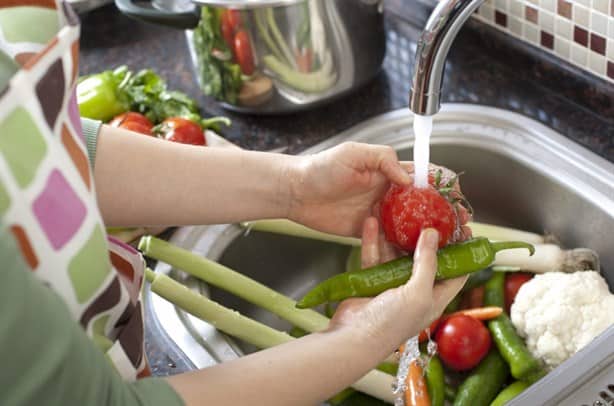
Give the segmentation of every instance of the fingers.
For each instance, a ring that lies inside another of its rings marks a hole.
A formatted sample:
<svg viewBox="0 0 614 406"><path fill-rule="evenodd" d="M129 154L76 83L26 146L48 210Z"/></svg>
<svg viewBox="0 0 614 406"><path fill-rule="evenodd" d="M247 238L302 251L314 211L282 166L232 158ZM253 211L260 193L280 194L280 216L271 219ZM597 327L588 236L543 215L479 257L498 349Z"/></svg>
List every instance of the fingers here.
<svg viewBox="0 0 614 406"><path fill-rule="evenodd" d="M411 182L411 178L405 169L400 164L396 153L393 148L386 146L369 146L365 145L367 156L367 164L370 169L376 169L382 172L391 182L402 185L407 185Z"/></svg>
<svg viewBox="0 0 614 406"><path fill-rule="evenodd" d="M437 231L433 229L425 229L421 233L414 256L414 260L413 273L409 283L420 289L431 290L433 286L437 269L437 254L439 235Z"/></svg>
<svg viewBox="0 0 614 406"><path fill-rule="evenodd" d="M361 255L361 262L363 268L374 266L380 262L379 243L379 225L377 219L373 217L369 217L365 221L363 225Z"/></svg>
<svg viewBox="0 0 614 406"><path fill-rule="evenodd" d="M393 245L387 241L383 232L380 232L379 237L379 248L380 262L387 262L396 259L399 255Z"/></svg>

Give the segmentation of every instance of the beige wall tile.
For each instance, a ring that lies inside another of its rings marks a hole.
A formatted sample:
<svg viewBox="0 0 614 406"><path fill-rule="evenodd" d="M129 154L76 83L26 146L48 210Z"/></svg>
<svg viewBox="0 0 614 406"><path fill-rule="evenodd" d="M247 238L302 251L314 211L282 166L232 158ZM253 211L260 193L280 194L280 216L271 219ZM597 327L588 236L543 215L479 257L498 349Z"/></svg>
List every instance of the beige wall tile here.
<svg viewBox="0 0 614 406"><path fill-rule="evenodd" d="M572 19L576 24L581 26L585 28L589 28L589 9L581 6L577 4L573 4L573 15Z"/></svg>
<svg viewBox="0 0 614 406"><path fill-rule="evenodd" d="M592 3L592 8L597 11L607 14L609 13L609 1L611 0L593 0Z"/></svg>
<svg viewBox="0 0 614 406"><path fill-rule="evenodd" d="M591 30L604 36L607 36L608 17L605 15L595 11L591 11L591 17L590 28Z"/></svg>
<svg viewBox="0 0 614 406"><path fill-rule="evenodd" d="M572 0L569 2L581 5L587 7L591 7L591 0Z"/></svg>
<svg viewBox="0 0 614 406"><path fill-rule="evenodd" d="M509 30L514 34L522 38L523 34L523 22L522 20L515 17L512 17L508 19Z"/></svg>
<svg viewBox="0 0 614 406"><path fill-rule="evenodd" d="M534 26L530 24L525 24L524 29L524 38L528 40L531 44L539 45L539 29Z"/></svg>
<svg viewBox="0 0 614 406"><path fill-rule="evenodd" d="M517 0L510 0L510 14L513 16L521 18L524 16L524 5L521 1Z"/></svg>
<svg viewBox="0 0 614 406"><path fill-rule="evenodd" d="M559 38L557 38L555 42L555 50L554 50L556 54L566 60L570 59L570 48L571 44L569 41Z"/></svg>
<svg viewBox="0 0 614 406"><path fill-rule="evenodd" d="M582 46L575 43L571 43L571 61L585 68L587 64L588 54L588 48Z"/></svg>
<svg viewBox="0 0 614 406"><path fill-rule="evenodd" d="M606 71L606 57L593 52L589 52L588 65L589 69L596 73L600 75L605 75Z"/></svg>
<svg viewBox="0 0 614 406"><path fill-rule="evenodd" d="M556 35L568 40L571 40L573 36L572 23L568 20L563 17L557 16L556 19L556 30L555 28Z"/></svg>
<svg viewBox="0 0 614 406"><path fill-rule="evenodd" d="M490 22L494 22L494 8L488 4L484 4L480 7L479 11L479 15L485 19Z"/></svg>
<svg viewBox="0 0 614 406"><path fill-rule="evenodd" d="M614 39L608 39L607 42L607 52L606 54L609 59L614 60Z"/></svg>
<svg viewBox="0 0 614 406"><path fill-rule="evenodd" d="M555 26L554 19L554 14L552 14L542 10L540 13L539 22L539 26L543 29L551 33L554 33L555 29L554 24Z"/></svg>
<svg viewBox="0 0 614 406"><path fill-rule="evenodd" d="M507 2L507 0L495 0L495 8L498 10L503 11L507 11L508 7Z"/></svg>
<svg viewBox="0 0 614 406"><path fill-rule="evenodd" d="M540 7L543 9L553 13L556 13L557 9L557 4L556 0L540 0Z"/></svg>

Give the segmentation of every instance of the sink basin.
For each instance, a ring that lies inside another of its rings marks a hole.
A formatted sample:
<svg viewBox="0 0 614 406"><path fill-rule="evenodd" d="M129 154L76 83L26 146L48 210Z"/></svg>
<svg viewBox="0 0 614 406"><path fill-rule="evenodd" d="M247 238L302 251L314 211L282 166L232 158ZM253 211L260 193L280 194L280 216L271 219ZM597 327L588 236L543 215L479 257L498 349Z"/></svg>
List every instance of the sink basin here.
<svg viewBox="0 0 614 406"><path fill-rule="evenodd" d="M464 173L461 186L476 211L476 220L504 225L541 233L546 232L555 234L565 247L591 247L600 254L603 274L610 286L614 287L614 252L610 238L614 227L614 165L538 123L517 114L488 107L450 104L435 118L431 146L432 161ZM259 232L247 232L236 225L182 227L172 238L172 242L218 261L297 300L318 282L342 270L350 248L335 244ZM610 328L586 348L515 400L512 404L592 405L614 382L614 375L608 371L614 364L614 326ZM253 349L218 332L210 325L182 312L164 300L146 291L146 310L167 338L169 345L176 347L196 369L235 358ZM401 159L410 160L413 140L412 118L408 110L399 110L372 119L304 152L313 153L347 140L390 145L396 149ZM224 305L278 329L289 329L290 325L269 313L226 293L198 282L160 262L155 271L167 273Z"/></svg>

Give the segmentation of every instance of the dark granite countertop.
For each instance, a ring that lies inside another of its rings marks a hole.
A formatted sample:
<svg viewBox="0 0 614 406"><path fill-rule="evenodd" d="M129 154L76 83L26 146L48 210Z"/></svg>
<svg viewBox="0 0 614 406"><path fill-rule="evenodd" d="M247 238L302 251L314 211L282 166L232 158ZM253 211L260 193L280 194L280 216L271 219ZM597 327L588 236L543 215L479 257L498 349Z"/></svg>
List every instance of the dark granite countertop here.
<svg viewBox="0 0 614 406"><path fill-rule="evenodd" d="M289 153L296 153L371 117L395 109L406 107L413 64L415 44L419 31L408 19L419 25L426 15L424 9L407 7L403 0L391 0L387 3L386 20L388 37L387 52L383 70L374 80L345 98L311 111L282 116L258 116L234 114L221 109L215 102L202 96L194 77L184 32L178 30L136 22L123 16L111 5L82 16L82 29L80 70L83 75L125 64L134 69L152 68L167 79L170 87L187 93L198 100L205 115L227 115L233 119L233 127L223 133L225 137L244 148L262 150L287 147ZM539 121L614 162L614 85L588 77L576 69L536 54L534 50L506 40L505 35L474 22L462 30L450 52L444 85L444 101L490 105L518 112ZM147 348L154 374L161 375L183 371L188 367L160 344L159 338L147 333Z"/></svg>

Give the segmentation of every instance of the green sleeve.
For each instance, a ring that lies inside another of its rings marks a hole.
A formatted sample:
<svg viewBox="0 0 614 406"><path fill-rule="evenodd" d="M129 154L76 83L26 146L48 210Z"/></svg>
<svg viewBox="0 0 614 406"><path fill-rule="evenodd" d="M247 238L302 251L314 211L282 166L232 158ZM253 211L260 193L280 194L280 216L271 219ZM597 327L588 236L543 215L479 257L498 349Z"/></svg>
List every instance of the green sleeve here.
<svg viewBox="0 0 614 406"><path fill-rule="evenodd" d="M49 406L83 405L94 406L146 406L178 406L184 404L177 393L162 378L146 378L134 383L129 383L122 380L100 350L96 348L78 324L72 320L64 303L52 290L39 281L25 265L10 233L0 224L0 275L0 359L2 363L0 370L0 404L7 406L44 405Z"/></svg>
<svg viewBox="0 0 614 406"><path fill-rule="evenodd" d="M101 121L85 118L81 117L81 122L83 133L86 140L87 149L90 162L90 166L93 168L95 164L96 152L98 137L99 132L102 125Z"/></svg>

